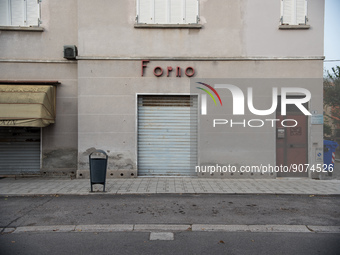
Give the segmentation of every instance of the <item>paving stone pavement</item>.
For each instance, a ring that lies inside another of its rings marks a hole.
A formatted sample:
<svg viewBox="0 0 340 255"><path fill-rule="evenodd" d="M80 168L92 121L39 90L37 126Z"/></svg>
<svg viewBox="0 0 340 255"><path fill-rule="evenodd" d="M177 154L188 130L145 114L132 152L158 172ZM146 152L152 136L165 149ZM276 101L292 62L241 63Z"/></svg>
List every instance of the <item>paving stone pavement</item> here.
<svg viewBox="0 0 340 255"><path fill-rule="evenodd" d="M246 194L298 194L321 195L340 195L340 180L323 180L301 179L232 179L210 179L198 178L166 177L158 178L154 177L150 178L140 177L142 178L122 179L106 179L106 185L105 194L135 194L158 193L203 193ZM93 185L94 192L90 192L90 179L79 179L39 178L35 178L4 178L0 179L0 195L39 195L56 194L65 195L69 194L80 195L85 195L102 193L103 185Z"/></svg>

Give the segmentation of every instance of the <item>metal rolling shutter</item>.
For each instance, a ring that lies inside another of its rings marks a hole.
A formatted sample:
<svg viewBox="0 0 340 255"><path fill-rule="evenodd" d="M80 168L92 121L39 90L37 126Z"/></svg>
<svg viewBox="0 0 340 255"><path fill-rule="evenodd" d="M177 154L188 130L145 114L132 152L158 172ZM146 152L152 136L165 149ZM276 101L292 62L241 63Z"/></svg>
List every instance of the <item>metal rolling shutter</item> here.
<svg viewBox="0 0 340 255"><path fill-rule="evenodd" d="M196 175L195 168L197 161L197 97L189 96L158 96L140 96L138 99L138 174L141 176L150 176L154 175L159 176L191 176Z"/></svg>
<svg viewBox="0 0 340 255"><path fill-rule="evenodd" d="M0 127L0 174L32 174L40 172L40 128L18 127Z"/></svg>

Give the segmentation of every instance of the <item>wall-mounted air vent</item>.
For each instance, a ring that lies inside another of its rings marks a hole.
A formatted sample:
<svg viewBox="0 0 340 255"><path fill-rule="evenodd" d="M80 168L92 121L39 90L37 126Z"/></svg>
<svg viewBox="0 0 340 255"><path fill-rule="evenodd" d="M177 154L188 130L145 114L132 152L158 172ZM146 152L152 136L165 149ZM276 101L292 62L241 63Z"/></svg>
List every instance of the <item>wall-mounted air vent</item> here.
<svg viewBox="0 0 340 255"><path fill-rule="evenodd" d="M74 45L64 45L64 58L72 60L70 59L76 59L77 53L78 55L77 51L77 47Z"/></svg>

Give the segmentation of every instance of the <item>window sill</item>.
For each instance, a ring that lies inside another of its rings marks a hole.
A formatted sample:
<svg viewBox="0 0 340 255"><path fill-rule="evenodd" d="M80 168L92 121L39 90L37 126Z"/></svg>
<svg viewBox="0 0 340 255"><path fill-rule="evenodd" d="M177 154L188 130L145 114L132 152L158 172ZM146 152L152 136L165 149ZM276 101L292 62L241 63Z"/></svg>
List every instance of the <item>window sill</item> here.
<svg viewBox="0 0 340 255"><path fill-rule="evenodd" d="M287 29L310 29L310 25L279 25L279 29L284 29L282 30Z"/></svg>
<svg viewBox="0 0 340 255"><path fill-rule="evenodd" d="M201 29L202 27L202 25L200 24L135 24L134 27L137 28L163 28L167 29L169 28L174 29L172 28L183 29Z"/></svg>
<svg viewBox="0 0 340 255"><path fill-rule="evenodd" d="M12 26L0 26L0 31L22 31L39 32L43 32L44 30L44 28L42 27L28 27Z"/></svg>

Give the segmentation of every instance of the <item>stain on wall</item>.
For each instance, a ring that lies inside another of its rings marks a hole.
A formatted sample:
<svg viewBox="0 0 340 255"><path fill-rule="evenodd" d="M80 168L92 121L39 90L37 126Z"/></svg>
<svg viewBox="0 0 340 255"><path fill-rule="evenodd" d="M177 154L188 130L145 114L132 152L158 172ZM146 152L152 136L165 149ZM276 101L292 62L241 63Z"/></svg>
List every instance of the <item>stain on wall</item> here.
<svg viewBox="0 0 340 255"><path fill-rule="evenodd" d="M62 148L64 149L49 150L43 151L42 156L42 170L47 171L52 171L60 169L68 169L73 170L73 171L77 169L77 149L69 148Z"/></svg>
<svg viewBox="0 0 340 255"><path fill-rule="evenodd" d="M108 157L108 170L135 170L136 168L136 164L131 158L132 154L128 152L122 153L113 152L109 151L104 151L107 153ZM92 147L85 151L78 154L79 158L78 163L78 168L81 170L89 170L89 155L97 150L96 148Z"/></svg>

